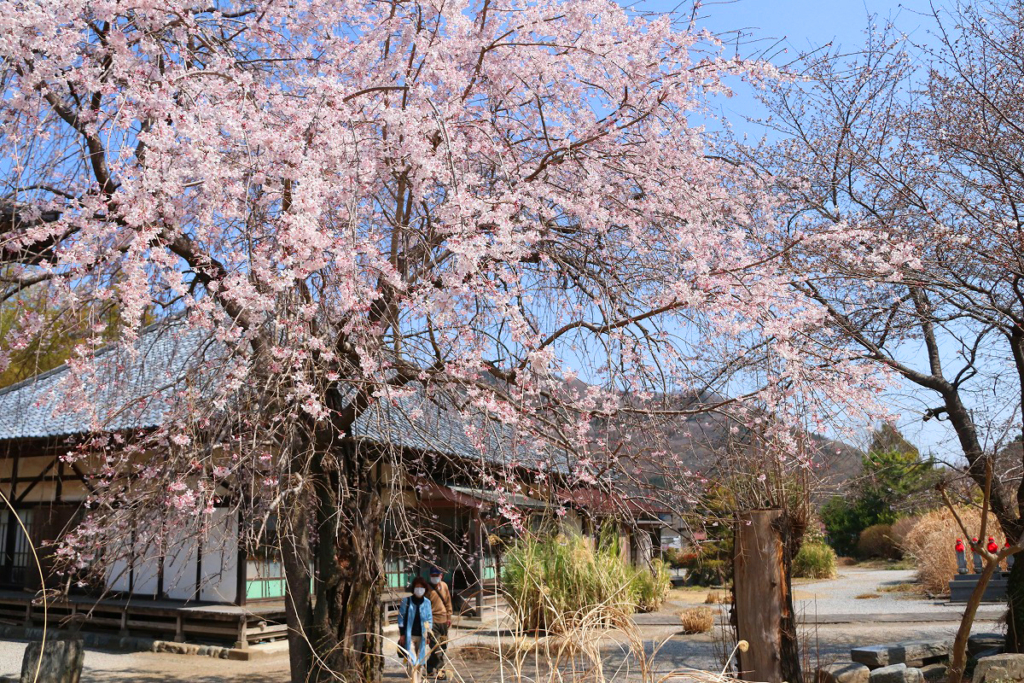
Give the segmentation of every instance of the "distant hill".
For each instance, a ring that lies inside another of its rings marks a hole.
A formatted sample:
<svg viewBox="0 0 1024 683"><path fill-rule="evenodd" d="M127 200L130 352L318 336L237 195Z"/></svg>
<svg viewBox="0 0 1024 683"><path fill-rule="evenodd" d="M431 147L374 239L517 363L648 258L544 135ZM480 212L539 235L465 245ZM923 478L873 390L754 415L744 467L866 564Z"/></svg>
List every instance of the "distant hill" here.
<svg viewBox="0 0 1024 683"><path fill-rule="evenodd" d="M772 456L757 451L760 447L749 416L739 417L740 412L719 394L663 394L641 401L623 396L624 401L639 412L621 416L613 422L607 419L594 419L593 434L608 443L608 452L602 455L626 488L646 497L672 496L675 482L686 472L705 477L711 481L724 479L738 468L748 471L756 468ZM809 464L802 468L792 453L790 468L800 469L807 474L816 497L820 502L842 490L845 483L861 474L862 452L850 445L815 434L805 434L797 439L803 444L803 455ZM576 381L570 390L583 393L586 386Z"/></svg>

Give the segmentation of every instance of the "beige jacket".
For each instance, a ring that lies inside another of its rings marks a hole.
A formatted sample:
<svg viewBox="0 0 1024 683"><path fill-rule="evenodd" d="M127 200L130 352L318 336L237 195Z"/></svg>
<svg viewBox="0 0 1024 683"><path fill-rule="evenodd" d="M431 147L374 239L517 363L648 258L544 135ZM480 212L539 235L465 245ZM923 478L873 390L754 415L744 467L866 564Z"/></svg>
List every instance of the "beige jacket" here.
<svg viewBox="0 0 1024 683"><path fill-rule="evenodd" d="M430 600L434 622L440 624L449 623L453 614L452 599L450 589L443 580L436 585L431 584L431 589L427 594Z"/></svg>

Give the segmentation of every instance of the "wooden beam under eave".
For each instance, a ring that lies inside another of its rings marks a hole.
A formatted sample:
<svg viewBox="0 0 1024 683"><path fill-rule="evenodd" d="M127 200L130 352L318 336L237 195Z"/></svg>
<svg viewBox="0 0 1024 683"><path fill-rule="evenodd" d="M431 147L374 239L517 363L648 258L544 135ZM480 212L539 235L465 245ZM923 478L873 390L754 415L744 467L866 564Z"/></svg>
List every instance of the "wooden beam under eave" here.
<svg viewBox="0 0 1024 683"><path fill-rule="evenodd" d="M28 494L45 478L58 462L58 458L54 458L41 472L32 479L27 488L25 488L15 500L19 503L23 502ZM12 489L18 480L16 476L12 480Z"/></svg>

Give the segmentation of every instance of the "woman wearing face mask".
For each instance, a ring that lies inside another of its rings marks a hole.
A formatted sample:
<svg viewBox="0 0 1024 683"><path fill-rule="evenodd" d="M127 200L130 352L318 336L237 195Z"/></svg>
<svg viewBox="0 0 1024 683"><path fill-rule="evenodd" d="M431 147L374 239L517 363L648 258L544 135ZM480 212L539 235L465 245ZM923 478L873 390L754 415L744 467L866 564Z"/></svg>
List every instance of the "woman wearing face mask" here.
<svg viewBox="0 0 1024 683"><path fill-rule="evenodd" d="M433 619L430 599L425 597L429 584L420 576L416 576L411 585L411 596L405 598L400 602L398 620L400 653L403 649L408 658L409 665L414 675L419 671L418 667L426 663L428 633L431 633Z"/></svg>

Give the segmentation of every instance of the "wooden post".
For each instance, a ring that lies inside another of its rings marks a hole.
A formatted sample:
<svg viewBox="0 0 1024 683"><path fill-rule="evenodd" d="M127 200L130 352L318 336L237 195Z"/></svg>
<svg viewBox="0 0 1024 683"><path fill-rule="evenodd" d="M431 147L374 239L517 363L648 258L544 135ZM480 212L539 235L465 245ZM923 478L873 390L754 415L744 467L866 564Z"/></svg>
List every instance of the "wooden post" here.
<svg viewBox="0 0 1024 683"><path fill-rule="evenodd" d="M475 604L478 617L482 615L483 601L484 575L484 554L483 535L482 530L483 526L479 509L474 512L475 537L476 551L475 567L476 579L476 593Z"/></svg>
<svg viewBox="0 0 1024 683"><path fill-rule="evenodd" d="M787 516L781 509L743 511L737 515L734 549L734 614L738 638L749 642L749 651L736 654L742 680L770 683L802 683L789 571L790 560L787 548L790 532Z"/></svg>

